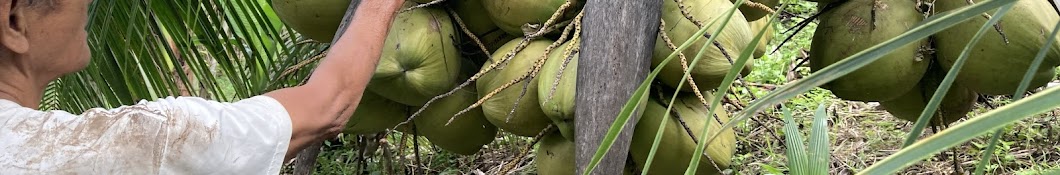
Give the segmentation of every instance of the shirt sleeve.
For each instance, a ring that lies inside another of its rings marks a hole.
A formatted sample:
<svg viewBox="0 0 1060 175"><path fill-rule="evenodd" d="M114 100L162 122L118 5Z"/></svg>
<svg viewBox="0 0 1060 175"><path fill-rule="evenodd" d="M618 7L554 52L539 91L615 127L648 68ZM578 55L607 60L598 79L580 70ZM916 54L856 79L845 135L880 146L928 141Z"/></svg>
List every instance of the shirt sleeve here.
<svg viewBox="0 0 1060 175"><path fill-rule="evenodd" d="M287 112L280 103L269 97L259 96L232 103L224 103L189 97L167 98L114 109L91 109L80 115L75 115L61 111L42 112L26 108L0 105L0 172L19 174L278 174L289 143L291 132L291 122Z"/></svg>

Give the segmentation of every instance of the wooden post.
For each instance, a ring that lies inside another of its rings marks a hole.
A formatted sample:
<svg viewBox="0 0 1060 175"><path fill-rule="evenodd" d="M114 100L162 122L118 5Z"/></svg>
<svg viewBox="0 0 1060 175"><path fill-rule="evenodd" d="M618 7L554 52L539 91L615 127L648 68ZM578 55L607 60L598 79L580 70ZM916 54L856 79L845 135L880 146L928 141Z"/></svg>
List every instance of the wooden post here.
<svg viewBox="0 0 1060 175"><path fill-rule="evenodd" d="M322 143L318 142L308 146L308 147L300 151L293 160L293 175L311 175L315 170L316 159L321 151ZM351 0L351 2L347 9L343 19L341 22L331 43L333 44L340 39L343 33L344 33L352 19L361 0Z"/></svg>
<svg viewBox="0 0 1060 175"><path fill-rule="evenodd" d="M623 106L649 72L653 48L656 42L662 4L662 0L588 0L584 12L581 52L579 56L576 95L576 162L578 174L582 174ZM623 174L633 129L637 120L631 120L619 136L610 150L592 174L612 175Z"/></svg>

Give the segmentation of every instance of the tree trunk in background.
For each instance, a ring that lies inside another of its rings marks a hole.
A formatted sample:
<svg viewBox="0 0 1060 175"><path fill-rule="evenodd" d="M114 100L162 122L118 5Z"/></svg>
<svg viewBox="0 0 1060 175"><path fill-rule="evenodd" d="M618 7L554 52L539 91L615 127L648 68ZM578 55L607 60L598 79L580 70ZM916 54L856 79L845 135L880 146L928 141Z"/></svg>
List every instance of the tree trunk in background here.
<svg viewBox="0 0 1060 175"><path fill-rule="evenodd" d="M318 142L309 146L304 150L298 153L293 163L294 169L294 175L308 175L312 174L315 169L316 159L321 151L322 142ZM350 22L361 0L352 0L347 10L344 18L342 22L336 33L335 37L331 43L335 43L342 35Z"/></svg>
<svg viewBox="0 0 1060 175"><path fill-rule="evenodd" d="M588 0L584 12L581 53L579 57L576 93L576 162L578 174L583 173L622 108L649 72L652 53L657 36L662 4L662 0ZM631 120L618 137L609 151L592 174L613 175L622 174L626 161L633 128L637 120Z"/></svg>

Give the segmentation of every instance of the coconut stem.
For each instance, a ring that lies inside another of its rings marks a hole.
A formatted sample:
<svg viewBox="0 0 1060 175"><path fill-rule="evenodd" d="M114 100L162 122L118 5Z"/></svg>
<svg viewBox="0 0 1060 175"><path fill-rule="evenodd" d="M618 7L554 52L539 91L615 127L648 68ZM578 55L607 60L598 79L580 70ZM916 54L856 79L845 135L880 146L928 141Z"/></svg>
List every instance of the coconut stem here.
<svg viewBox="0 0 1060 175"><path fill-rule="evenodd" d="M544 98L545 103L549 102L554 96L559 84L563 77L565 69L566 69L571 61L573 61L573 54L577 54L580 50L580 38L581 26L577 25L575 30L575 34L570 41L573 42L565 51L563 55L564 61L561 65L559 69L557 74L555 75L555 79L550 88L549 94L545 100Z"/></svg>
<svg viewBox="0 0 1060 175"><path fill-rule="evenodd" d="M530 41L547 33L554 29L550 27L560 15L553 15L536 35L531 35L526 37L510 52L503 57L500 61L494 62L484 69L480 71L456 87L444 94L438 95L429 100L414 113L405 121L399 124L398 126L409 123L420 114L435 101L455 94L457 91L469 85L477 80L487 73L496 69L500 65L505 63L514 58L514 56L528 45ZM563 13L570 5L570 0L557 10L557 13ZM454 119L451 118L447 125ZM454 115L454 117L458 115Z"/></svg>
<svg viewBox="0 0 1060 175"><path fill-rule="evenodd" d="M516 157L512 162L508 164L504 167L499 174L509 174L510 171L515 168L515 166L522 162L522 160L537 143L542 140L543 136L549 131L553 128L554 124L549 124L534 137L532 142L525 147Z"/></svg>
<svg viewBox="0 0 1060 175"><path fill-rule="evenodd" d="M411 7L404 9L398 12L398 13L402 13L406 12L420 8L422 8L434 5L439 4L446 1L447 0L434 0L432 1L427 3L421 4Z"/></svg>
<svg viewBox="0 0 1060 175"><path fill-rule="evenodd" d="M666 24L665 21L660 20L659 35L670 50L676 52L677 47L675 45L665 32L665 28ZM700 101L704 107L708 106L709 104L705 99L691 75L685 76L685 77L689 83L688 83L693 90L695 94ZM683 72L688 72L689 68L686 57L682 52L678 52L678 56L680 60Z"/></svg>
<svg viewBox="0 0 1060 175"><path fill-rule="evenodd" d="M475 33L471 32L456 12L450 8L446 8L449 13L453 18L456 22L460 29L479 47L484 54L488 56L491 55L491 54L481 41L476 35Z"/></svg>
<svg viewBox="0 0 1060 175"><path fill-rule="evenodd" d="M766 5L748 0L741 5L754 8L767 12L767 14L771 14L776 13L776 11L770 7L769 7Z"/></svg>
<svg viewBox="0 0 1060 175"><path fill-rule="evenodd" d="M410 174L416 174L417 170L420 169L422 162L421 163L420 153L420 149L418 133L417 128L415 123L411 123L413 134L414 135L410 138L413 140L413 148L415 160L415 168L412 168L412 173Z"/></svg>
<svg viewBox="0 0 1060 175"><path fill-rule="evenodd" d="M285 70L285 71L281 73L279 77L282 78L287 76L290 74L303 68L309 64L321 59L325 57L326 56L326 52L320 52L318 54L300 62L286 69Z"/></svg>

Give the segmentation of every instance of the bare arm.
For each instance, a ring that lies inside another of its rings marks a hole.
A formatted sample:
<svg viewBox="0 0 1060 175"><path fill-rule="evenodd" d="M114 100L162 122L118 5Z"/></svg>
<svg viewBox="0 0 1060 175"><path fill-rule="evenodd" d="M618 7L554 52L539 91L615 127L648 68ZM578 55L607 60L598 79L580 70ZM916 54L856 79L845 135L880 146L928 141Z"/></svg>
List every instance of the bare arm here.
<svg viewBox="0 0 1060 175"><path fill-rule="evenodd" d="M404 1L398 0L363 0L358 7L354 16L346 29L333 44L332 48L320 65L313 73L311 78L305 85L279 90L265 94L279 101L286 109L291 117L292 125L292 130L291 142L285 158L289 159L306 146L327 137L331 137L340 132L356 108L361 97L375 69L381 55L386 36L396 11Z"/></svg>

